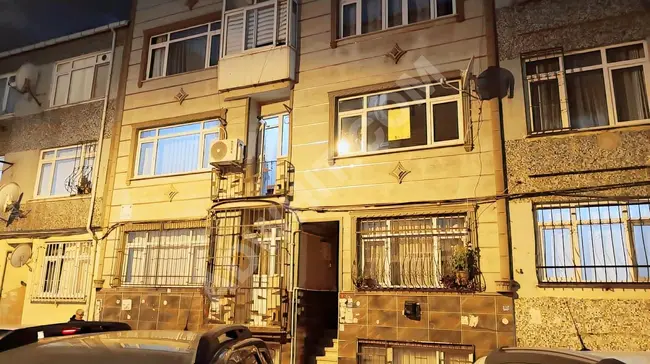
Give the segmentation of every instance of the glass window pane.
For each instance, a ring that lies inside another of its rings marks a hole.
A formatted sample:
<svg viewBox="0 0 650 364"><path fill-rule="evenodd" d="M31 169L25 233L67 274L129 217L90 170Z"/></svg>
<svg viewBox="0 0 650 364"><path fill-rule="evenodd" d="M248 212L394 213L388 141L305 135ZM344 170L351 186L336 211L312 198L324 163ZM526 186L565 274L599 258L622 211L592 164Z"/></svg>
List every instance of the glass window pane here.
<svg viewBox="0 0 650 364"><path fill-rule="evenodd" d="M140 146L140 150L138 168L137 175L152 175L153 157L153 142L144 143Z"/></svg>
<svg viewBox="0 0 650 364"><path fill-rule="evenodd" d="M203 128L205 129L209 129L218 128L220 124L221 123L217 120L213 120L215 121L207 121L203 123Z"/></svg>
<svg viewBox="0 0 650 364"><path fill-rule="evenodd" d="M594 52L580 53L582 54L571 55L565 56L564 61L564 65L565 69L570 69L586 67L597 65L600 65L602 62L601 55L600 51L592 51Z"/></svg>
<svg viewBox="0 0 650 364"><path fill-rule="evenodd" d="M430 0L408 0L408 20L409 24L427 20L431 19L431 5Z"/></svg>
<svg viewBox="0 0 650 364"><path fill-rule="evenodd" d="M187 124L159 129L158 136L166 136L183 133L194 132L199 132L201 129L201 123L190 123L192 124Z"/></svg>
<svg viewBox="0 0 650 364"><path fill-rule="evenodd" d="M277 160L279 129L276 125L272 127L266 127L264 131L264 139L263 156L265 162L274 162ZM276 122L277 126L277 118L274 118Z"/></svg>
<svg viewBox="0 0 650 364"><path fill-rule="evenodd" d="M348 111L355 110L363 108L363 98L361 97L359 98L353 99L340 101L338 106L339 108L339 112L343 112Z"/></svg>
<svg viewBox="0 0 650 364"><path fill-rule="evenodd" d="M607 104L603 73L602 69L591 71L567 74L566 79L571 127L577 129L609 125Z"/></svg>
<svg viewBox="0 0 650 364"><path fill-rule="evenodd" d="M0 78L0 114L6 113L5 112L4 108L3 110L5 93L9 87L7 82L8 82L7 78Z"/></svg>
<svg viewBox="0 0 650 364"><path fill-rule="evenodd" d="M221 28L221 21L218 21L210 24L210 29L211 31L218 30Z"/></svg>
<svg viewBox="0 0 650 364"><path fill-rule="evenodd" d="M40 196L43 196L48 194L47 190L49 182L51 179L52 168L52 164L50 163L46 163L41 166L41 172L39 180L38 192L36 193Z"/></svg>
<svg viewBox="0 0 650 364"><path fill-rule="evenodd" d="M558 79L552 79L543 81L531 82L530 87L533 128L534 132L562 129L561 106L559 95Z"/></svg>
<svg viewBox="0 0 650 364"><path fill-rule="evenodd" d="M141 131L140 134L140 138L145 138L152 137L156 136L156 130L148 130L144 131Z"/></svg>
<svg viewBox="0 0 650 364"><path fill-rule="evenodd" d="M77 70L72 71L71 78L68 103L73 103L83 101L90 99L91 95L93 81L94 69L93 67Z"/></svg>
<svg viewBox="0 0 650 364"><path fill-rule="evenodd" d="M74 158L80 156L81 152L80 147L74 147L70 148L67 148L58 150L56 154L57 159L60 158Z"/></svg>
<svg viewBox="0 0 650 364"><path fill-rule="evenodd" d="M616 62L644 58L645 54L643 44L635 44L633 45L626 46L615 48L610 49L606 50L608 62Z"/></svg>
<svg viewBox="0 0 650 364"><path fill-rule="evenodd" d="M217 140L218 138L218 133L208 133L210 134L205 134L204 139L203 161L202 168L209 168L210 166L209 162L210 160L210 148L213 142Z"/></svg>
<svg viewBox="0 0 650 364"><path fill-rule="evenodd" d="M46 151L48 152L43 152L42 157L42 159L49 159L54 158L55 154L55 152L53 151Z"/></svg>
<svg viewBox="0 0 650 364"><path fill-rule="evenodd" d="M582 225L578 225L578 235L580 255L580 264L583 266L582 271L582 278L584 281L613 282L620 282L630 280L630 275L629 268L626 268L627 262L627 254L625 246L624 229L622 224L596 224Z"/></svg>
<svg viewBox="0 0 650 364"><path fill-rule="evenodd" d="M407 147L418 146L427 144L427 113L425 104L419 104L406 107L368 112L367 119L367 151L374 151Z"/></svg>
<svg viewBox="0 0 650 364"><path fill-rule="evenodd" d="M453 1L455 0L436 0L436 13L437 17L439 17L453 14L454 12L453 5Z"/></svg>
<svg viewBox="0 0 650 364"><path fill-rule="evenodd" d="M288 156L289 144L290 127L289 120L289 116L284 114L283 119L282 136L281 155L283 156Z"/></svg>
<svg viewBox="0 0 650 364"><path fill-rule="evenodd" d="M356 15L356 3L351 4L343 5L343 12L341 22L342 20L342 37L346 37L356 35L357 24Z"/></svg>
<svg viewBox="0 0 650 364"><path fill-rule="evenodd" d="M635 251L636 265L646 267L641 267L637 269L637 280L647 282L650 278L650 225L633 225L633 231L634 247Z"/></svg>
<svg viewBox="0 0 650 364"><path fill-rule="evenodd" d="M73 61L72 68L76 69L93 66L95 64L96 60L95 56L91 56L91 57L84 58L79 60Z"/></svg>
<svg viewBox="0 0 650 364"><path fill-rule="evenodd" d="M440 97L454 95L458 95L459 93L460 86L459 82L449 82L449 85L435 84L430 87L430 97Z"/></svg>
<svg viewBox="0 0 650 364"><path fill-rule="evenodd" d="M266 127L277 127L279 122L279 120L278 116L274 116L272 117L268 117L263 119L263 123L264 122Z"/></svg>
<svg viewBox="0 0 650 364"><path fill-rule="evenodd" d="M426 93L425 88L416 88L414 89L403 90L377 95L369 96L367 99L368 104L367 107L373 107L397 104L405 102L420 100L424 100L426 97Z"/></svg>
<svg viewBox="0 0 650 364"><path fill-rule="evenodd" d="M15 89L11 87L10 86L7 94L6 109L6 113L13 113L15 110L16 103L17 103L21 96L21 94ZM0 100L1 102L1 98L0 96ZM0 114L2 113L1 111Z"/></svg>
<svg viewBox="0 0 650 364"><path fill-rule="evenodd" d="M199 147L200 135L196 134L169 138L159 139L156 155L155 173L156 175L187 172L196 170L199 165Z"/></svg>
<svg viewBox="0 0 650 364"><path fill-rule="evenodd" d="M96 67L94 84L92 97L102 97L105 95L108 78L109 64L104 64Z"/></svg>
<svg viewBox="0 0 650 364"><path fill-rule="evenodd" d="M382 28L382 7L381 0L362 0L362 33L367 33L383 29Z"/></svg>
<svg viewBox="0 0 650 364"><path fill-rule="evenodd" d="M164 75L164 60L165 48L159 48L151 50L151 61L149 69L149 73L148 77L150 78L159 77Z"/></svg>
<svg viewBox="0 0 650 364"><path fill-rule="evenodd" d="M184 38L189 36L196 35L207 32L208 30L208 26L206 25L202 25L204 26L199 26L181 31L171 33L170 40L174 40Z"/></svg>
<svg viewBox="0 0 650 364"><path fill-rule="evenodd" d="M629 214L631 219L650 219L650 204L630 204L629 207Z"/></svg>
<svg viewBox="0 0 650 364"><path fill-rule="evenodd" d="M211 37L211 41L210 60L209 65L212 66L217 65L218 63L219 56L220 52L220 35L215 35Z"/></svg>
<svg viewBox="0 0 650 364"><path fill-rule="evenodd" d="M643 66L637 66L628 68L612 70L612 76L618 121L623 121L642 120L650 118L650 109L648 103L648 97L646 89Z"/></svg>
<svg viewBox="0 0 650 364"><path fill-rule="evenodd" d="M387 13L388 27L392 27L402 25L402 0L387 0Z"/></svg>
<svg viewBox="0 0 650 364"><path fill-rule="evenodd" d="M54 106L62 105L67 103L67 97L70 78L70 74L66 74L58 77L57 78L56 88L54 98Z"/></svg>
<svg viewBox="0 0 650 364"><path fill-rule="evenodd" d="M436 104L433 105L434 142L446 141L459 139L459 127L458 103L454 101L446 103Z"/></svg>
<svg viewBox="0 0 650 364"><path fill-rule="evenodd" d="M570 229L566 228L558 228L554 229L542 229L543 235L544 260L543 265L548 268L544 268L545 278L552 281L568 281L575 278L575 269L570 266L574 266L573 259L572 243Z"/></svg>
<svg viewBox="0 0 650 364"><path fill-rule="evenodd" d="M153 45L165 42L167 41L167 35L163 35L159 36L153 37L151 39L151 44Z"/></svg>
<svg viewBox="0 0 650 364"><path fill-rule="evenodd" d="M56 196L57 195L69 195L70 193L66 188L66 182L68 178L74 173L75 167L78 163L78 159L66 159L64 160L59 160L55 162L54 172L51 186L50 195Z"/></svg>
<svg viewBox="0 0 650 364"><path fill-rule="evenodd" d="M542 74L552 72L558 72L560 68L559 67L559 58L551 58L549 59L545 59L536 61L532 61L526 62L526 75Z"/></svg>
<svg viewBox="0 0 650 364"><path fill-rule="evenodd" d="M59 73L69 72L71 69L72 62L67 62L66 63L62 63L57 65L56 72Z"/></svg>
<svg viewBox="0 0 650 364"><path fill-rule="evenodd" d="M362 120L361 116L353 116L349 117L345 117L340 120L341 125L339 139L337 147L339 155L344 155L361 151L361 138Z"/></svg>
<svg viewBox="0 0 650 364"><path fill-rule="evenodd" d="M207 40L207 36L201 36L203 37L194 38L174 43L170 43L169 48L169 52L167 62L167 75L172 75L205 68L205 63Z"/></svg>

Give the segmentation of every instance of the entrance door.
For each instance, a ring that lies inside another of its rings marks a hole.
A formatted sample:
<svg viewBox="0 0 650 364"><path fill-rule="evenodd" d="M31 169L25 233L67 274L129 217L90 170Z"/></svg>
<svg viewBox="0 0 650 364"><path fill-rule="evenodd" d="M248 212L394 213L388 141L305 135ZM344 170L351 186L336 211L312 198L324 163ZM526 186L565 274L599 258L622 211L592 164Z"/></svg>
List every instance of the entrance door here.
<svg viewBox="0 0 650 364"><path fill-rule="evenodd" d="M27 266L16 268L11 265L9 259L12 253L8 251L2 259L2 266L0 269L0 273L2 273L0 291L0 324L9 325L21 325L23 308L26 292L26 283L29 270Z"/></svg>

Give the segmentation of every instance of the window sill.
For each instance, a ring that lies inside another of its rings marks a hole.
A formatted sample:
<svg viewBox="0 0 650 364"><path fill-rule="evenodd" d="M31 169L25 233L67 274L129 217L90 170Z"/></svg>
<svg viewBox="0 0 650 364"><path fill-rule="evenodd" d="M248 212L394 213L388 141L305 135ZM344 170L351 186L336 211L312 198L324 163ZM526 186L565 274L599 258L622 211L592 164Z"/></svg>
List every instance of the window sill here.
<svg viewBox="0 0 650 364"><path fill-rule="evenodd" d="M99 98L95 98L87 100L74 103L64 104L65 105L50 106L50 107L46 109L46 111L62 109L70 107L82 105L96 102L105 100L104 99L104 97L97 97Z"/></svg>
<svg viewBox="0 0 650 364"><path fill-rule="evenodd" d="M0 115L0 120L3 120L12 118L16 116L14 113L6 113L8 114L4 114Z"/></svg>
<svg viewBox="0 0 650 364"><path fill-rule="evenodd" d="M639 289L646 290L650 289L650 282L626 283L618 283L612 282L608 283L604 282L592 282L594 283L586 282L541 282L536 286L540 288L557 289L601 289L607 291L612 291L615 289Z"/></svg>
<svg viewBox="0 0 650 364"><path fill-rule="evenodd" d="M377 292L375 293L398 292L402 293L407 292L427 292L450 293L476 293L480 291L473 289L462 289L440 288L435 288L431 287L429 288L407 287L376 287L374 288L355 288L359 292L370 293Z"/></svg>
<svg viewBox="0 0 650 364"><path fill-rule="evenodd" d="M80 304L85 303L87 302L86 298L50 298L32 297L30 301L31 303L54 304Z"/></svg>
<svg viewBox="0 0 650 364"><path fill-rule="evenodd" d="M27 202L34 203L45 202L66 201L75 200L90 199L91 195L92 194L89 194L85 195L62 196L38 196L28 200Z"/></svg>
<svg viewBox="0 0 650 364"><path fill-rule="evenodd" d="M132 182L146 180L156 179L160 179L174 177L180 177L184 176L204 174L211 173L211 172L210 168L206 170L194 171L188 172L168 174L161 175L143 176L135 176L131 177L130 181Z"/></svg>
<svg viewBox="0 0 650 364"><path fill-rule="evenodd" d="M412 152L450 147L464 146L464 141L456 140L458 141L451 141L433 145L420 146L376 151L364 153L360 153L338 156L330 157L330 161L333 165L337 160L341 160L359 158L382 155L398 153Z"/></svg>
<svg viewBox="0 0 650 364"><path fill-rule="evenodd" d="M430 27L436 25L443 25L462 21L463 19L458 13L416 23L389 28L376 31L370 33L354 35L352 36L337 39L331 42L331 48L336 48L336 47L355 43L376 38L380 38L395 33L410 32Z"/></svg>
<svg viewBox="0 0 650 364"><path fill-rule="evenodd" d="M150 83L161 80L169 79L173 77L180 77L209 70L216 70L218 67L218 63L217 65L208 67L206 68L185 72L172 75L159 76L159 77L145 79L138 82L138 86L139 88L146 83Z"/></svg>
<svg viewBox="0 0 650 364"><path fill-rule="evenodd" d="M616 130L634 127L643 126L650 126L650 119L646 119L644 120L640 120L624 122L619 123L614 125L610 125L598 127L579 129L563 129L545 132L536 132L528 134L525 138L530 139L540 138L554 136L558 136L578 134L584 134L593 133L612 130Z"/></svg>

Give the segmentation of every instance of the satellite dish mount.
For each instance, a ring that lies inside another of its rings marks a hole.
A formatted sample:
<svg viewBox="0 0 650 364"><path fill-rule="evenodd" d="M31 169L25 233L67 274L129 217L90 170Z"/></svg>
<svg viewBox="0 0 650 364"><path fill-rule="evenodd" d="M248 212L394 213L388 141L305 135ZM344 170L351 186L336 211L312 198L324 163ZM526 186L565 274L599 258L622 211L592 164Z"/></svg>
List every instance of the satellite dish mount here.
<svg viewBox="0 0 650 364"><path fill-rule="evenodd" d="M23 266L27 266L31 272L32 270L28 263L31 259L32 253L32 249L30 244L19 244L14 250L11 255L10 259L10 263L14 268L19 268Z"/></svg>
<svg viewBox="0 0 650 364"><path fill-rule="evenodd" d="M22 94L28 93L33 100L40 106L42 106L41 102L37 99L35 94L33 90L36 86L38 79L39 73L37 67L30 63L24 63L18 70L15 76L10 79L9 86L13 88Z"/></svg>
<svg viewBox="0 0 650 364"><path fill-rule="evenodd" d="M21 209L21 205L23 194L20 190L20 187L14 183L10 183L0 188L0 213L4 213L9 214L5 217L0 217L0 221L4 221L9 227L16 219L26 217L29 212L25 212Z"/></svg>

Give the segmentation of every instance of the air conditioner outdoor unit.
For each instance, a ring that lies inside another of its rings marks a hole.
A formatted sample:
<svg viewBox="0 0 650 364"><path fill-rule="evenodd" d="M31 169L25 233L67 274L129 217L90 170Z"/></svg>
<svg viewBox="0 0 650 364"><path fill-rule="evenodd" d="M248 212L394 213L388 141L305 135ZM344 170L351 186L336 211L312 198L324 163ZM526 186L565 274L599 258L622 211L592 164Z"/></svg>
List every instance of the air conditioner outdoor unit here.
<svg viewBox="0 0 650 364"><path fill-rule="evenodd" d="M244 142L238 139L226 139L224 140L218 140L212 143L210 147L210 164L214 166L237 165L242 165L244 158Z"/></svg>

